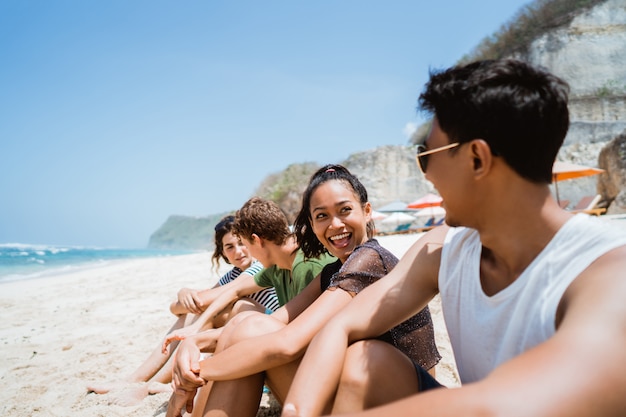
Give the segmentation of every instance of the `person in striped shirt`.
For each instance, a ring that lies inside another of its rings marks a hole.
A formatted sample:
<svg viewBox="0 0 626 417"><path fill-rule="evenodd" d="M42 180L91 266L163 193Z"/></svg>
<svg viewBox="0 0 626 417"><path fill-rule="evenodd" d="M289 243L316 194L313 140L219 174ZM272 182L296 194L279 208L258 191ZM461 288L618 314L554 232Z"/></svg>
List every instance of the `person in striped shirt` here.
<svg viewBox="0 0 626 417"><path fill-rule="evenodd" d="M215 248L212 258L213 267L217 270L221 260L233 266L212 288L199 290L187 288L179 290L176 301L172 302L169 310L178 318L166 335L166 340L171 340L175 343L167 349L163 349L163 342L159 342L158 346L142 364L131 374L121 380L89 385L87 391L102 394L111 392L113 402L122 405L132 405L139 402L149 394L164 392L171 392L172 365L170 359L177 346L177 341L204 328L220 327L237 314L243 311L253 311L270 313L281 307L273 287L265 288L241 298L224 309L217 316L205 315L207 308L221 293L226 286L239 277L252 277L263 269L263 265L252 257L248 250L232 232L234 216L230 215L220 220L216 226L214 238Z"/></svg>

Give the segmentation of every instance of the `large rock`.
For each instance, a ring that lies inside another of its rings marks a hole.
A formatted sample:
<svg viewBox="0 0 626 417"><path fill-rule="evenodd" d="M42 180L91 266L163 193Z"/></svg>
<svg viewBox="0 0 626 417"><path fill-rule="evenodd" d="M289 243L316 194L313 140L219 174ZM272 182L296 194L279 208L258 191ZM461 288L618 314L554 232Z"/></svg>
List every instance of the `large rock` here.
<svg viewBox="0 0 626 417"><path fill-rule="evenodd" d="M426 180L417 166L415 158L416 149L412 146L389 145L379 147L374 149L353 154L346 160L342 164L358 177L367 189L370 201L375 209L396 200L400 200L408 203L428 193L433 191L433 186Z"/></svg>
<svg viewBox="0 0 626 417"><path fill-rule="evenodd" d="M626 2L622 0L607 0L576 16L569 24L549 32L532 41L528 54L518 57L543 66L570 83L570 104L571 126L565 141L566 145L577 143L606 143L626 128Z"/></svg>
<svg viewBox="0 0 626 417"><path fill-rule="evenodd" d="M557 159L598 168L599 151L610 141L626 129L626 0L607 0L579 14L568 24L542 35L532 42L526 55L516 56L537 65L542 65L568 82L571 87L569 105L571 124L563 146ZM600 176L565 181L557 185L561 198L577 201L583 196L594 193L599 184Z"/></svg>
<svg viewBox="0 0 626 417"><path fill-rule="evenodd" d="M622 0L607 0L578 15L567 25L549 32L532 41L527 58L533 63L543 65L570 83L572 96L577 97L597 96L600 92L612 93L604 90L612 86L623 89L626 78L626 3Z"/></svg>
<svg viewBox="0 0 626 417"><path fill-rule="evenodd" d="M623 133L608 143L601 151L599 157L599 164L600 168L604 169L605 173L601 174L598 186L598 191L602 196L605 201L609 203L607 214L617 214L626 213L626 130Z"/></svg>

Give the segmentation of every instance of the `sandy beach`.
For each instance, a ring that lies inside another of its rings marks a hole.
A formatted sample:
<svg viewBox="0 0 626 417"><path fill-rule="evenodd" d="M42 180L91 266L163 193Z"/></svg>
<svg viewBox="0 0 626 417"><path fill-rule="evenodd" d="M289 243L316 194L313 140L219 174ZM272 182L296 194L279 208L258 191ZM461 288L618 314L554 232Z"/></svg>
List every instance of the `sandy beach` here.
<svg viewBox="0 0 626 417"><path fill-rule="evenodd" d="M181 287L203 288L213 285L226 268L216 272L211 267L209 252L189 255L113 262L107 265L50 277L0 284L0 307L3 312L0 327L0 347L2 354L0 369L0 415L7 417L56 416L153 416L164 416L169 394L150 395L137 406L124 407L110 404L108 395L87 394L85 386L89 382L110 380L125 376L137 367L162 338L175 320L167 308ZM454 363L437 298L431 305L439 346L443 359L437 369L439 381L449 386L458 385ZM414 234L378 237L380 243L400 257L420 235Z"/></svg>

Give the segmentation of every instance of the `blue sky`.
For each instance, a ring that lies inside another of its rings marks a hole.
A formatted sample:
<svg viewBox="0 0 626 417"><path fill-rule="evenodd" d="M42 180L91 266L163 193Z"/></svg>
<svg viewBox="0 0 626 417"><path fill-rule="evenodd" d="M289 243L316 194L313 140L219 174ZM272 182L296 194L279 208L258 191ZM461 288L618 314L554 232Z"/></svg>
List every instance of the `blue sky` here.
<svg viewBox="0 0 626 417"><path fill-rule="evenodd" d="M145 247L151 234L172 214L200 216L234 210L247 200L265 177L295 163L313 161L321 164L344 161L350 154L390 144L407 144L410 128L423 122L414 109L429 69L451 66L530 2L518 0L450 1L260 1L2 0L0 8L0 243L17 243Z"/></svg>

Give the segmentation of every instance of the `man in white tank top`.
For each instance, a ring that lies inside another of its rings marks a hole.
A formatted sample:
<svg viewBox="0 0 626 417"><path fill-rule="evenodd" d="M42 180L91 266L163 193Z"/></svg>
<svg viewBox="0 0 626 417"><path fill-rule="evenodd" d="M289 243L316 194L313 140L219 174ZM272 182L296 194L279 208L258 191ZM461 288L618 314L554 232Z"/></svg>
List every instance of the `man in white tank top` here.
<svg viewBox="0 0 626 417"><path fill-rule="evenodd" d="M423 145L418 146L417 163L442 196L447 225L429 231L413 245L391 273L363 291L319 333L308 348L285 402L283 416L315 416L327 411L362 416L626 416L626 232L611 227L604 221L562 210L551 194L552 166L569 127L568 84L545 70L517 60L479 61L432 74L419 99L420 108L433 115L432 129ZM377 343L372 339L423 308L436 295L441 293L442 307L462 383L459 389L437 389L439 384L392 347Z"/></svg>

